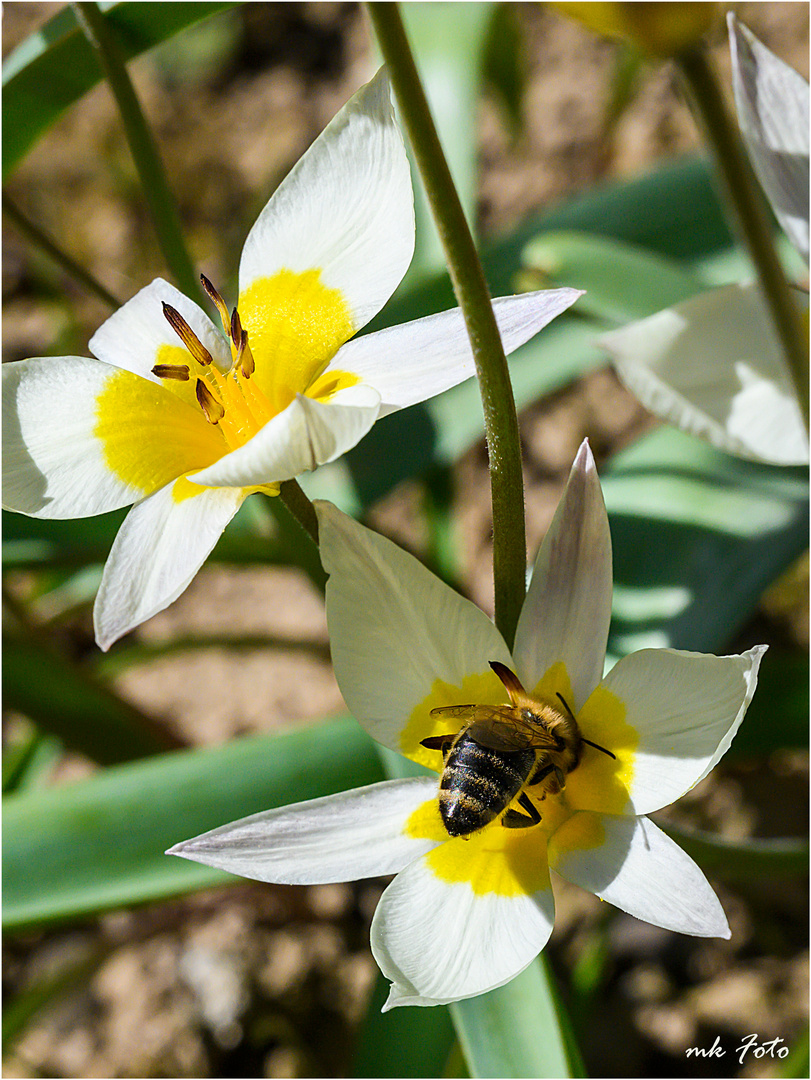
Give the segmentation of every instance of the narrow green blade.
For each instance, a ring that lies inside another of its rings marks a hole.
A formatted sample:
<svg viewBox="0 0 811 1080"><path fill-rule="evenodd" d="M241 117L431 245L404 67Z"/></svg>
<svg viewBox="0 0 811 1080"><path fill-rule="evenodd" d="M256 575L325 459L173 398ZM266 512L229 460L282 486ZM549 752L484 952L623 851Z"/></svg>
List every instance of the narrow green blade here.
<svg viewBox="0 0 811 1080"><path fill-rule="evenodd" d="M6 929L37 925L170 896L237 879L207 867L163 854L174 843L254 812L374 782L384 777L372 741L352 719L344 718L272 735L239 739L221 747L181 751L133 764L110 768L86 781L7 797L3 805L3 916Z"/></svg>
<svg viewBox="0 0 811 1080"><path fill-rule="evenodd" d="M63 111L101 80L101 70L90 46L79 28L72 7L66 6L43 27L23 42L8 58L3 66L3 178L7 176ZM232 5L221 2L168 2L162 3L133 2L101 5L108 20L114 25L125 61L140 54L189 26Z"/></svg>

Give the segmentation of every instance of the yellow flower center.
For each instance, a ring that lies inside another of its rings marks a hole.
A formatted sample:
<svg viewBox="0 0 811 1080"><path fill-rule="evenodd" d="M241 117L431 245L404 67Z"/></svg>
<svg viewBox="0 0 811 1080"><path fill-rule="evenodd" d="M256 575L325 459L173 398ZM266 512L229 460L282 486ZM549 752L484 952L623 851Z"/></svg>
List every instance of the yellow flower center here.
<svg viewBox="0 0 811 1080"><path fill-rule="evenodd" d="M157 350L151 372L162 380L163 389L127 370L113 370L96 402L97 423L94 432L101 443L106 464L119 479L147 495L176 478L199 471L244 445L301 393L323 403L361 380L353 373L327 369L337 350L355 330L348 304L339 290L325 287L318 269L299 273L281 269L276 275L256 280L240 297L239 307L230 314L220 294L204 276L202 282L219 313L232 355L227 369L215 359L178 310L164 303L162 312L179 339L177 344L163 343ZM195 487L176 485L177 498L188 497ZM270 482L261 489L277 495L279 485Z"/></svg>

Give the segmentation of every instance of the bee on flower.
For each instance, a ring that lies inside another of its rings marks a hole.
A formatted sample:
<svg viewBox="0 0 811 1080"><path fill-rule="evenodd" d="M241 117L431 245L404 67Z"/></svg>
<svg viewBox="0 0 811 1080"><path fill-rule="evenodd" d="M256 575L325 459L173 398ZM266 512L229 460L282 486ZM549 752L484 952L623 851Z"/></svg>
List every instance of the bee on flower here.
<svg viewBox="0 0 811 1080"><path fill-rule="evenodd" d="M349 709L376 741L440 775L389 781L253 815L173 846L170 853L262 881L295 884L327 883L395 873L381 898L370 930L373 955L392 985L386 1006L445 1004L494 990L522 972L545 946L555 922L551 871L641 919L674 931L701 936L730 936L721 904L696 864L646 816L685 794L710 771L730 746L754 692L763 646L723 658L668 649L645 649L625 657L604 675L612 595L612 557L608 520L591 452L584 442L535 565L511 652L491 620L396 545L356 523L328 503L317 503L322 556L328 574L327 615L335 673Z"/></svg>
<svg viewBox="0 0 811 1080"><path fill-rule="evenodd" d="M200 307L161 278L146 286L100 327L88 344L94 357L40 357L3 366L3 505L8 509L40 518L71 518L102 514L134 503L110 551L94 609L95 636L101 649L173 602L185 589L244 500L251 493L279 494L279 484L337 458L361 439L379 417L434 396L473 375L474 363L462 315L457 309L356 338L356 334L382 308L405 274L414 251L414 211L409 165L392 109L388 78L382 69L338 114L282 182L248 234L240 259L238 300L231 310L211 281L201 279L221 323L221 331ZM560 289L497 299L494 305L506 352L516 349L578 298L578 290Z"/></svg>

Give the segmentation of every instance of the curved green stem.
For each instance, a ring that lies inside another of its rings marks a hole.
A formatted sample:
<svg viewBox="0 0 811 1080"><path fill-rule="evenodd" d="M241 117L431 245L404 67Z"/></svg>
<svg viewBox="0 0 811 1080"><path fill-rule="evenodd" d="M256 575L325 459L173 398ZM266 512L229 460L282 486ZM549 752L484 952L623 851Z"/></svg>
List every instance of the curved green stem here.
<svg viewBox="0 0 811 1080"><path fill-rule="evenodd" d="M200 283L187 251L174 198L170 190L156 145L142 111L122 58L119 46L104 15L95 2L81 2L74 5L78 21L95 52L118 105L126 136L155 227L158 240L165 259L180 288L190 297L200 296Z"/></svg>
<svg viewBox="0 0 811 1080"><path fill-rule="evenodd" d="M38 227L28 220L4 192L2 206L3 212L25 238L41 250L60 268L103 302L113 309L121 307L121 301L114 296L88 272L63 251L46 235Z"/></svg>
<svg viewBox="0 0 811 1080"><path fill-rule="evenodd" d="M526 589L526 543L520 446L516 410L507 364L480 261L434 125L396 3L371 2L367 6L380 49L386 63L402 117L446 255L454 290L467 325L481 393L490 465L494 542L495 622L511 648Z"/></svg>
<svg viewBox="0 0 811 1080"><path fill-rule="evenodd" d="M736 127L731 120L711 64L699 46L681 54L676 59L689 91L689 97L714 152L717 166L736 216L739 229L752 259L794 382L807 428L809 423L809 405L808 346L799 311L791 295L784 271L775 251L772 232L756 180Z"/></svg>

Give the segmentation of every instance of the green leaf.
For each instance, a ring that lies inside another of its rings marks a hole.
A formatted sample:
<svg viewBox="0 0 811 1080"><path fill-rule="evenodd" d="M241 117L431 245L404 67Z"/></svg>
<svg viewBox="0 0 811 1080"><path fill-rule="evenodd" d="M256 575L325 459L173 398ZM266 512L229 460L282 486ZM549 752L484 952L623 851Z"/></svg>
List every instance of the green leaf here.
<svg viewBox="0 0 811 1080"><path fill-rule="evenodd" d="M539 958L505 986L478 997L452 1003L450 1009L472 1077L566 1077L586 1075L575 1041L556 1003L557 996L543 958Z"/></svg>
<svg viewBox="0 0 811 1080"><path fill-rule="evenodd" d="M727 880L770 880L775 876L803 877L808 875L809 863L809 844L806 838L795 837L772 839L751 838L738 841L729 840L701 830L679 826L669 821L657 820L657 824L708 873L720 876Z"/></svg>
<svg viewBox="0 0 811 1080"><path fill-rule="evenodd" d="M523 99L527 83L528 69L523 30L516 15L515 6L509 3L499 3L494 6L490 19L485 40L483 70L485 83L498 99L508 127L514 140L520 136L524 128L523 111Z"/></svg>
<svg viewBox="0 0 811 1080"><path fill-rule="evenodd" d="M35 567L42 564L66 566L105 562L128 508L88 518L59 520L35 518L3 510L3 567ZM246 499L214 549L211 557L218 560L239 563L286 563L290 561L289 547L276 540L272 514L264 497L257 496Z"/></svg>
<svg viewBox="0 0 811 1080"><path fill-rule="evenodd" d="M575 310L580 316L587 314L621 325L655 313L695 294L704 288L701 279L679 262L618 239L580 232L544 231L524 248L523 262L529 272L535 271L540 279L534 288L571 287L585 290L585 295L578 300Z"/></svg>
<svg viewBox="0 0 811 1080"><path fill-rule="evenodd" d="M375 425L362 441L339 461L300 478L301 485L311 498L324 498L334 502L347 512L360 515L401 481L438 465L452 464L483 435L483 425L480 395L476 381L472 379L435 398L384 418ZM562 316L510 357L510 369L516 403L520 409L566 384L584 372L603 365L604 357L593 341L607 325Z"/></svg>
<svg viewBox="0 0 811 1080"><path fill-rule="evenodd" d="M385 1013L380 1012L389 994L390 984L382 974L378 974L365 1019L360 1031L351 1075L355 1077L440 1077L446 1075L445 1070L455 1039L454 1029L447 1007L441 1006L429 1008L398 1008Z"/></svg>
<svg viewBox="0 0 811 1080"><path fill-rule="evenodd" d="M101 684L44 638L22 633L18 635L4 634L2 688L5 705L24 714L46 731L56 735L68 746L79 751L98 763L107 765L164 752L177 745L176 740L158 727L155 722Z"/></svg>
<svg viewBox="0 0 811 1080"><path fill-rule="evenodd" d="M762 465L732 457L672 428L662 427L614 457L600 473L610 520L614 553L614 613L608 651L616 657L643 647L671 647L710 652L722 651L755 610L764 589L806 549L808 541L808 482L806 469Z"/></svg>
<svg viewBox="0 0 811 1080"><path fill-rule="evenodd" d="M746 718L725 757L725 762L759 756L767 756L777 749L799 749L807 751L809 743L808 712L809 667L807 655L801 652L793 654L771 645L758 672L758 689L747 711ZM803 593L798 598L802 603Z"/></svg>
<svg viewBox="0 0 811 1080"><path fill-rule="evenodd" d="M2 767L2 790L4 795L17 791L28 789L40 783L61 758L64 748L57 738L48 736L33 725L23 736L4 747Z"/></svg>
<svg viewBox="0 0 811 1080"><path fill-rule="evenodd" d="M7 176L36 142L67 108L101 80L101 71L92 50L78 26L73 10L67 6L11 53L3 66L3 177ZM189 26L232 5L224 2L174 3L131 2L101 5L116 32L125 60L137 56Z"/></svg>
<svg viewBox="0 0 811 1080"><path fill-rule="evenodd" d="M477 108L482 78L481 61L492 3L425 3L401 5L401 12L425 91L451 173L469 222L474 223L478 184L476 122ZM444 268L445 261L442 246L416 170L412 168L414 180L416 228L416 248L406 281L414 281L427 272Z"/></svg>
<svg viewBox="0 0 811 1080"><path fill-rule="evenodd" d="M162 854L173 843L249 814L377 781L384 777L372 741L353 720L346 718L298 728L285 733L240 739L220 747L181 751L137 763L111 768L85 781L8 797L3 804L4 864L4 927L13 930L87 915L237 880L223 872Z"/></svg>

